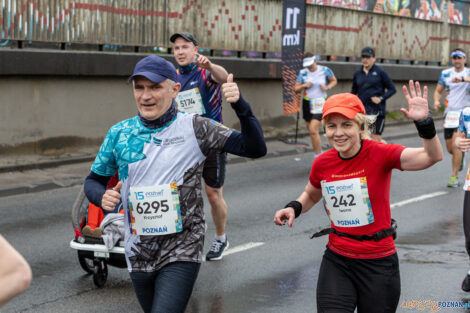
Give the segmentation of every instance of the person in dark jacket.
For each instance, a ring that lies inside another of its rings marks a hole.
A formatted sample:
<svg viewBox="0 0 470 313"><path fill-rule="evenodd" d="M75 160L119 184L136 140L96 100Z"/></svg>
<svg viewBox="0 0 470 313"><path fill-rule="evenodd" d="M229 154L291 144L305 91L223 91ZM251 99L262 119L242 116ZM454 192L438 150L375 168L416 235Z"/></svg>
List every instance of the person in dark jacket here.
<svg viewBox="0 0 470 313"><path fill-rule="evenodd" d="M361 52L362 68L358 70L354 73L353 83L351 93L357 95L364 105L366 111L366 115L373 115L375 120L371 130L373 139L377 141L382 141L381 135L383 132L385 124L386 106L386 100L396 93L396 89L391 79L385 70L375 64L376 59L375 50L371 47L364 47Z"/></svg>

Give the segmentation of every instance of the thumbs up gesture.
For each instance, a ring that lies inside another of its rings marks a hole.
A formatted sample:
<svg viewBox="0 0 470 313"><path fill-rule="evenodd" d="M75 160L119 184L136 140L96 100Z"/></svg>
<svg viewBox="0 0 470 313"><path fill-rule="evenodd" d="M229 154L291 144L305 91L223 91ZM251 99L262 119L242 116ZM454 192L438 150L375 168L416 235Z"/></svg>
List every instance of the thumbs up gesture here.
<svg viewBox="0 0 470 313"><path fill-rule="evenodd" d="M121 198L120 191L122 187L122 181L119 181L116 186L111 189L105 190L107 191L103 194L101 206L103 210L112 211L116 208L115 207L119 202Z"/></svg>
<svg viewBox="0 0 470 313"><path fill-rule="evenodd" d="M233 74L229 74L227 78L227 82L222 85L222 91L225 98L227 102L232 103L234 103L238 101L240 97L240 94L239 89L237 84L233 82Z"/></svg>

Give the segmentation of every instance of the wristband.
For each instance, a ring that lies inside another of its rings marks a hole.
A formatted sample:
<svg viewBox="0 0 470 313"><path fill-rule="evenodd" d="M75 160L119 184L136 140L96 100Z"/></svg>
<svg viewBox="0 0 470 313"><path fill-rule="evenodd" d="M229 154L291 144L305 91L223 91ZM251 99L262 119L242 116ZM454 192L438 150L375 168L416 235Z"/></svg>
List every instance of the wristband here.
<svg viewBox="0 0 470 313"><path fill-rule="evenodd" d="M465 82L465 77L461 77L461 82Z"/></svg>
<svg viewBox="0 0 470 313"><path fill-rule="evenodd" d="M418 121L414 121L416 127L418 131L419 136L424 139L432 139L436 135L436 131L433 119L432 118L431 114L430 112L427 118Z"/></svg>
<svg viewBox="0 0 470 313"><path fill-rule="evenodd" d="M291 207L294 209L295 213L295 218L296 218L301 214L302 208L302 204L298 201L295 200L290 202L284 208Z"/></svg>

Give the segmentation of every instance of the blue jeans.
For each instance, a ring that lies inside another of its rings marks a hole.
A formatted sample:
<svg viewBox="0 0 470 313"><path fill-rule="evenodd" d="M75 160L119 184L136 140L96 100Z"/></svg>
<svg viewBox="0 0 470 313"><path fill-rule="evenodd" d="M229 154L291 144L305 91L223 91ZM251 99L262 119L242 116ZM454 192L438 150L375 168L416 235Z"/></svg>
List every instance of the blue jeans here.
<svg viewBox="0 0 470 313"><path fill-rule="evenodd" d="M173 313L184 312L192 292L193 287L199 272L200 263L188 262L174 262L168 264L158 271L154 272L131 272L130 275L134 288L138 300L145 313Z"/></svg>

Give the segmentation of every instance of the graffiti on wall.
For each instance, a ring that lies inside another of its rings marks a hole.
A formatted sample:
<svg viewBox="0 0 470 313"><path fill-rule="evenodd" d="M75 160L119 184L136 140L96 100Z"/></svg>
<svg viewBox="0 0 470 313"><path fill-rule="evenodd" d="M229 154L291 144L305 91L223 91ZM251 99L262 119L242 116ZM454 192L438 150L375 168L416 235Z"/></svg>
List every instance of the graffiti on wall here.
<svg viewBox="0 0 470 313"><path fill-rule="evenodd" d="M307 3L340 7L352 9L363 10L381 13L412 17L427 20L441 21L444 15L444 0L307 0ZM448 15L448 23L469 25L469 19L470 1L460 1L447 1Z"/></svg>

